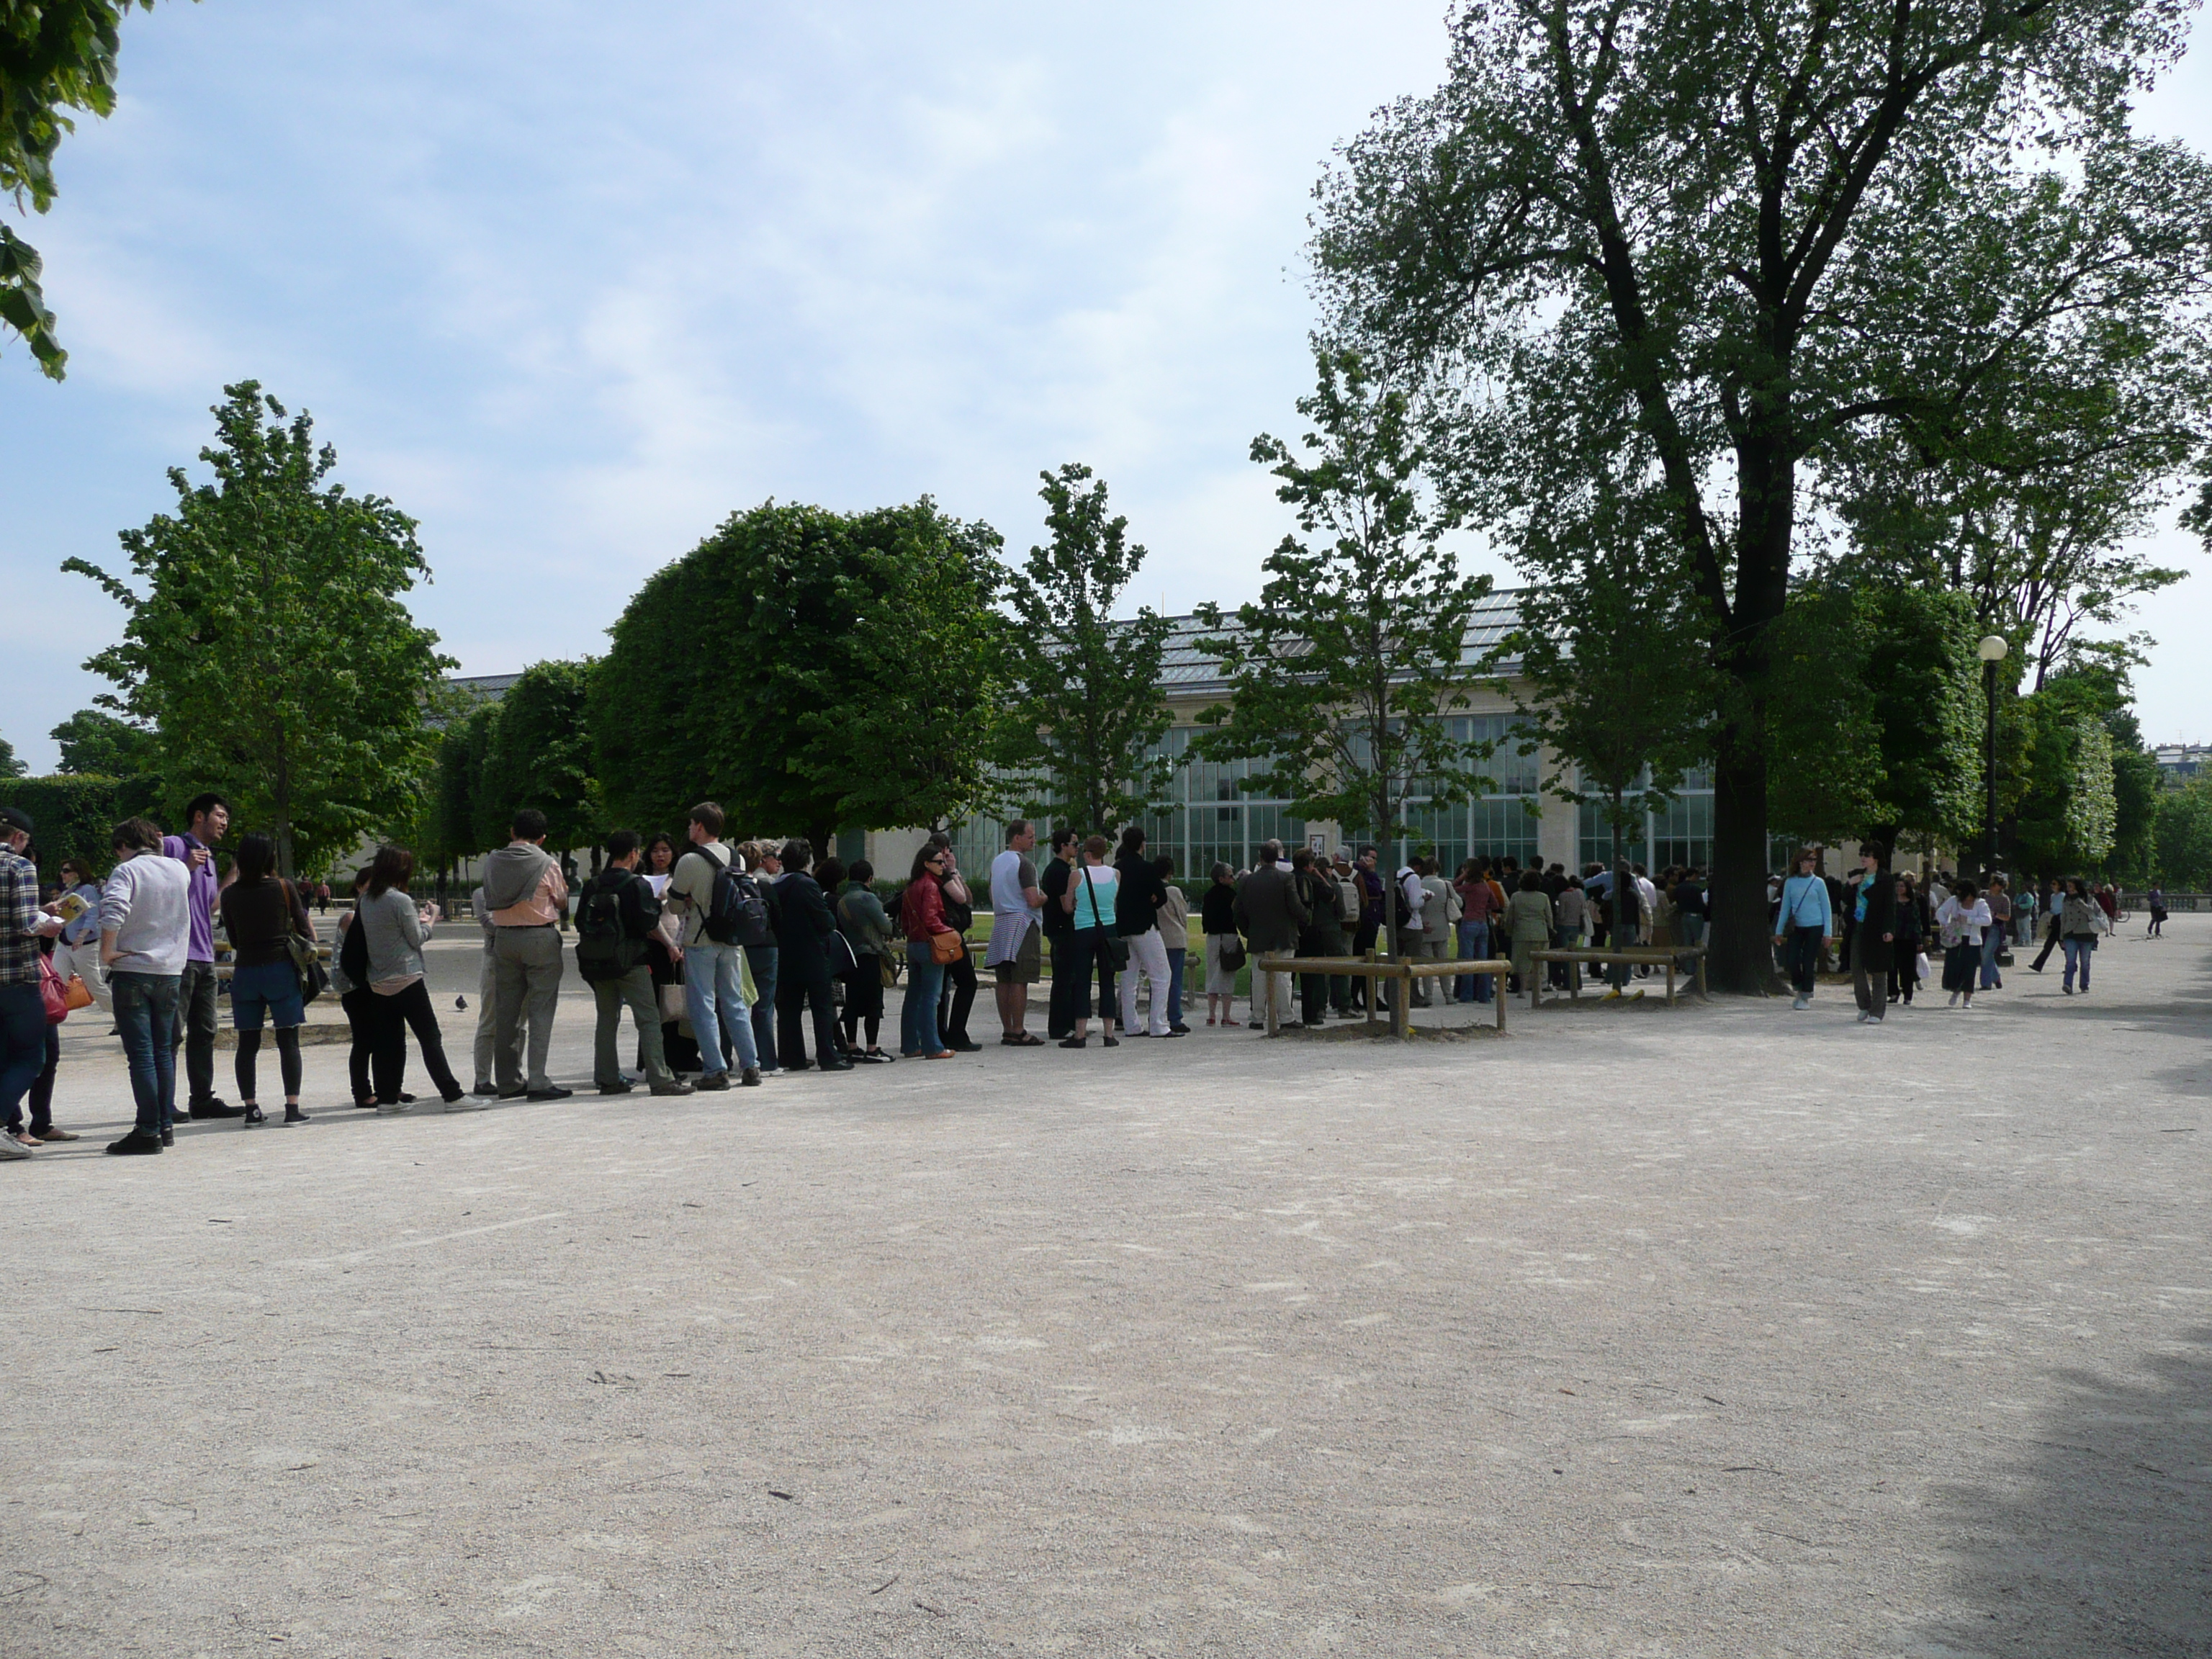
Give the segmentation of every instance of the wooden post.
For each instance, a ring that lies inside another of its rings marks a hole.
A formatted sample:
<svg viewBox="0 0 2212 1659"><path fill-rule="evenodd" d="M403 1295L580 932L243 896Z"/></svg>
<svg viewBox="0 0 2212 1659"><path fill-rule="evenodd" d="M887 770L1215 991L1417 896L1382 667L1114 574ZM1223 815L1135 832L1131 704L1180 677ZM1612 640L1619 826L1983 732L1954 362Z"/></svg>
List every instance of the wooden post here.
<svg viewBox="0 0 2212 1659"><path fill-rule="evenodd" d="M1401 1039L1409 1038L1412 977L1410 970L1401 963L1394 962L1392 965L1396 970L1395 980L1397 989L1394 1000L1392 1024L1395 1034Z"/></svg>

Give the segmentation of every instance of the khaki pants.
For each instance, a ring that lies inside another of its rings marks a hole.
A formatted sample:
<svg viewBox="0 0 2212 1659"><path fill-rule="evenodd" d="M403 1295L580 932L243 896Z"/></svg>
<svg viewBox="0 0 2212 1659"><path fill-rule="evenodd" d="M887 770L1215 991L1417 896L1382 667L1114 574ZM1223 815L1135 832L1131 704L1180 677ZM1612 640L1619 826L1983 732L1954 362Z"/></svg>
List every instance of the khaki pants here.
<svg viewBox="0 0 2212 1659"><path fill-rule="evenodd" d="M527 1089L538 1091L551 1086L545 1070L563 967L562 943L557 928L548 927L499 927L495 945L496 1006L494 1041L496 1085L503 1095L526 1086L519 1065L526 1016L528 1028Z"/></svg>
<svg viewBox="0 0 2212 1659"><path fill-rule="evenodd" d="M653 983L650 966L642 963L620 976L592 981L597 1010L594 1047L594 1082L602 1089L617 1086L624 1080L618 1054L623 1011L626 1004L637 1027L647 1084L656 1087L666 1086L676 1080L665 1062L657 994Z"/></svg>

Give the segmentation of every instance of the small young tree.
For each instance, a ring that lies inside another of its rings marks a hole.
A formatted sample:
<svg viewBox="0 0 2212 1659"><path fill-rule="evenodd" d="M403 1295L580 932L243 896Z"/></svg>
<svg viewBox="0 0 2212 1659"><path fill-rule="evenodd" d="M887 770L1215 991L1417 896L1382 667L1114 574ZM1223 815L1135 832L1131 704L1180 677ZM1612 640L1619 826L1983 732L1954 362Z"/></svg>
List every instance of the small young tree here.
<svg viewBox="0 0 2212 1659"><path fill-rule="evenodd" d="M1199 643L1217 659L1235 700L1203 712L1194 749L1212 759L1261 762L1243 787L1288 799L1294 815L1366 830L1385 842L1403 836L1405 799L1417 791L1437 805L1464 801L1480 786L1490 746L1455 737L1446 715L1466 703L1465 636L1477 602L1490 590L1488 577L1462 577L1455 558L1425 534L1416 487L1424 456L1409 434L1407 400L1397 390L1377 388L1370 368L1355 352L1317 351L1318 387L1296 406L1316 427L1303 441L1310 462L1270 435L1255 439L1251 455L1281 480L1277 498L1293 507L1308 542L1287 535L1262 567L1267 575L1259 601L1238 607L1231 630L1219 606L1200 607L1200 621L1218 632ZM1385 906L1386 949L1396 956L1395 903Z"/></svg>
<svg viewBox="0 0 2212 1659"><path fill-rule="evenodd" d="M416 626L401 597L428 573L410 520L382 497L354 495L325 480L337 464L333 448L315 446L308 415L292 418L252 380L227 386L215 446L199 453L216 474L214 483L193 486L182 468L170 470L177 508L120 536L137 586L75 557L61 567L93 579L127 612L123 640L85 664L121 688L100 703L161 731L163 773L174 795L211 787L230 795L240 827L268 827L283 875L410 812L435 739L424 718L453 660L438 653L436 635Z"/></svg>
<svg viewBox="0 0 2212 1659"><path fill-rule="evenodd" d="M1159 688L1168 622L1147 607L1129 621L1114 622L1110 613L1146 556L1143 546L1127 541L1127 517L1109 513L1107 486L1087 466L1071 463L1041 476L1051 543L1032 548L1024 565L1006 577L1006 596L1014 617L1001 635L1008 690L1000 724L997 757L1029 812L1106 832L1142 815L1165 791L1170 766L1153 751L1170 722Z"/></svg>

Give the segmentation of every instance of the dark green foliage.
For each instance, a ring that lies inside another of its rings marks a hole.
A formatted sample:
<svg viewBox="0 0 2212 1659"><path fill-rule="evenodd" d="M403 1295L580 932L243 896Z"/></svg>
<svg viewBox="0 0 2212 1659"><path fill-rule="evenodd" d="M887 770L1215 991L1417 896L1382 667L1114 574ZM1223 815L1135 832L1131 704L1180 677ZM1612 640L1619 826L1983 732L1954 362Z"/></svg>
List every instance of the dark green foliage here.
<svg viewBox="0 0 2212 1659"><path fill-rule="evenodd" d="M992 543L988 530L947 519L927 499L908 506L852 514L774 502L732 516L695 550L649 578L611 630L612 644L592 679L586 708L608 821L644 829L681 826L691 805L708 798L724 805L733 834L802 834L829 846L842 821L887 828L945 815L964 793L963 743L980 757L982 721L963 725L963 694L946 678L970 670L963 625L986 630L988 618L972 613L975 556ZM844 726L908 720L902 698L926 707L926 741L911 727L890 747ZM892 596L931 608L901 623Z"/></svg>
<svg viewBox="0 0 2212 1659"><path fill-rule="evenodd" d="M1127 540L1127 517L1109 512L1107 485L1083 465L1065 463L1056 473L1041 473L1050 544L1032 547L1023 566L1007 577L1006 592L1014 620L1004 634L1010 686L1000 726L999 754L1027 813L1110 834L1143 814L1167 789L1169 767L1153 750L1170 723L1158 686L1168 623L1147 606L1133 618L1115 622L1111 611L1147 555L1143 546Z"/></svg>
<svg viewBox="0 0 2212 1659"><path fill-rule="evenodd" d="M12 744L3 738L0 738L0 779L21 777L27 773L27 766L15 755Z"/></svg>
<svg viewBox="0 0 2212 1659"><path fill-rule="evenodd" d="M2108 718L2125 707L2129 694L2124 678L2109 670L2074 668L2052 675L2041 690L2019 699L2003 716L2000 756L2000 801L2010 809L2009 851L2022 870L2040 876L2097 872L2114 853L2118 828L2113 742Z"/></svg>
<svg viewBox="0 0 2212 1659"><path fill-rule="evenodd" d="M177 507L120 538L131 567L127 582L75 557L62 567L93 579L127 611L124 638L85 665L121 689L101 705L161 732L161 770L179 798L212 787L231 799L236 828L271 833L285 874L314 864L386 825L415 818L429 763L441 671L455 665L436 652L436 635L416 626L402 598L428 571L410 520L382 497L354 495L328 481L336 452L315 444L306 413L286 422L284 409L252 380L230 386L217 409L218 443L200 452L216 482L195 487L180 467L169 472Z"/></svg>
<svg viewBox="0 0 2212 1659"><path fill-rule="evenodd" d="M49 732L60 746L60 771L68 774L123 776L157 770L161 748L159 734L94 708L79 710Z"/></svg>
<svg viewBox="0 0 2212 1659"><path fill-rule="evenodd" d="M2212 773L2192 779L2185 787L2163 792L2157 801L2155 823L2156 876L2169 890L2212 891Z"/></svg>
<svg viewBox="0 0 2212 1659"><path fill-rule="evenodd" d="M592 845L603 831L586 708L594 663L548 660L528 666L498 702L482 769L474 774L471 816L478 832L493 830L483 849L506 845L514 813L532 806L547 816L549 848L563 851Z"/></svg>
<svg viewBox="0 0 2212 1659"><path fill-rule="evenodd" d="M153 0L0 0L0 192L43 215L57 195L52 161L62 138L74 128L71 109L106 117L114 109L119 24L134 3L150 11ZM5 226L0 224L0 323L23 338L44 374L57 380L64 377L66 355L54 337L54 319L43 301L40 256Z"/></svg>
<svg viewBox="0 0 2212 1659"><path fill-rule="evenodd" d="M58 774L51 777L0 777L0 803L15 807L30 816L35 826L32 854L44 881L55 879L60 860L76 856L96 870L106 871L112 859L108 839L113 825L125 817L139 814L151 815L168 827L176 822L161 809L156 780L142 777L127 779Z"/></svg>

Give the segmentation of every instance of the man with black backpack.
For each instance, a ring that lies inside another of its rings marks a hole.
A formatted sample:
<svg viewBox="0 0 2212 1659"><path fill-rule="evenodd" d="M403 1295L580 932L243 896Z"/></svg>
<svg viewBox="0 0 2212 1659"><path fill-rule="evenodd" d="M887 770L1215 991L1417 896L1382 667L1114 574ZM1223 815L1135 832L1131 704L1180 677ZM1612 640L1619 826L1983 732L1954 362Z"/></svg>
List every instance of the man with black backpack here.
<svg viewBox="0 0 2212 1659"><path fill-rule="evenodd" d="M602 1097L629 1093L635 1085L623 1074L617 1054L623 1011L627 1004L637 1028L646 1079L653 1095L689 1095L693 1086L676 1078L665 1060L660 1018L646 944L654 930L663 908L650 884L638 874L640 837L631 830L614 830L605 841L609 866L583 887L577 912L575 954L580 975L592 986L597 1004L593 1078Z"/></svg>
<svg viewBox="0 0 2212 1659"><path fill-rule="evenodd" d="M743 1085L757 1086L763 1081L744 988L744 947L767 937L767 909L756 884L744 874L731 848L719 840L726 818L720 805L708 800L691 808L688 832L692 847L677 861L666 901L684 919L683 951L688 1012L700 1050L702 1074L696 1087L706 1091L731 1087L726 1043L739 1065Z"/></svg>

